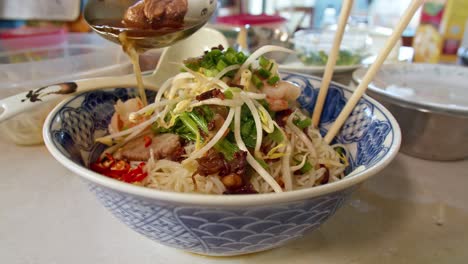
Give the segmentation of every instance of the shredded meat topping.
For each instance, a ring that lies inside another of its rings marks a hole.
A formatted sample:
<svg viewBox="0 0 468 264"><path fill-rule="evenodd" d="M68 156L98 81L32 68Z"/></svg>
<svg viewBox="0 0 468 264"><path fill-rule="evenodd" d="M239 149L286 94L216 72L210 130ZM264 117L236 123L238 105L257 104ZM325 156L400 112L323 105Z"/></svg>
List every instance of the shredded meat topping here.
<svg viewBox="0 0 468 264"><path fill-rule="evenodd" d="M280 111L276 113L275 120L279 126L284 127L286 124L288 117L292 114L292 110L291 109L287 109L287 110Z"/></svg>
<svg viewBox="0 0 468 264"><path fill-rule="evenodd" d="M211 149L204 157L197 159L198 164L197 173L203 176L217 174L222 177L221 180L230 194L240 193L255 193L252 187L245 184L249 182L246 176L247 164L247 152L241 151L236 152L232 160L228 162L221 153Z"/></svg>
<svg viewBox="0 0 468 264"><path fill-rule="evenodd" d="M197 159L198 164L197 173L203 176L207 176L213 174L225 175L229 174L229 165L222 154L212 149L207 152L207 154L203 157Z"/></svg>
<svg viewBox="0 0 468 264"><path fill-rule="evenodd" d="M325 168L326 171L325 172L322 179L321 178L320 184L325 184L329 182L330 174L329 175L329 170L325 165L321 164L320 163L320 168Z"/></svg>
<svg viewBox="0 0 468 264"><path fill-rule="evenodd" d="M223 92L220 91L222 90L217 89L213 89L196 96L196 100L201 101L213 98L218 98L222 100L226 99L225 98L225 96Z"/></svg>
<svg viewBox="0 0 468 264"><path fill-rule="evenodd" d="M229 163L230 167L230 172L235 173L243 177L246 175L247 159L246 160L247 154L247 152L243 151L239 151L235 153L234 156L233 160Z"/></svg>

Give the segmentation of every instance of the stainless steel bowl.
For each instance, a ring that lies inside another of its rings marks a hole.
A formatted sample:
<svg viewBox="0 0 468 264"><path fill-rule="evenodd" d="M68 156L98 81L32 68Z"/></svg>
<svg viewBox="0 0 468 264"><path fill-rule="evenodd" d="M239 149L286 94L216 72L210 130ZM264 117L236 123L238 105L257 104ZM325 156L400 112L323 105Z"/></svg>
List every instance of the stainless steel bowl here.
<svg viewBox="0 0 468 264"><path fill-rule="evenodd" d="M399 79L394 81L409 87L418 82L437 87L441 86L440 93L449 92L447 87L458 82L461 88L468 88L468 78L468 68L452 66L421 64L397 64L393 65L384 65L371 84L368 89L367 94L379 101L395 116L401 128L402 134L402 140L401 151L409 155L429 160L448 161L464 159L468 158L468 106L454 107L454 103L438 104L423 100L414 100L413 96L396 96L384 88L389 86L389 75L398 75ZM359 84L366 69L359 69L353 73L353 80ZM453 100L468 98L468 89L462 94L454 94ZM409 74L414 74L413 78L408 78ZM436 97L433 91L432 96Z"/></svg>

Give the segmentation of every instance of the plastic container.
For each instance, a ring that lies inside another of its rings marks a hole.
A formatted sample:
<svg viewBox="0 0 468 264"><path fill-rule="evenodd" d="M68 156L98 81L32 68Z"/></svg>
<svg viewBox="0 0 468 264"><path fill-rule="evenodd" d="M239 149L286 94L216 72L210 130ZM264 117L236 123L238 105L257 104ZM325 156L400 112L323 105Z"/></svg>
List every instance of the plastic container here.
<svg viewBox="0 0 468 264"><path fill-rule="evenodd" d="M0 34L0 39L2 39L2 46L6 49L11 50L17 50L42 47L45 46L58 45L64 43L66 40L66 30L62 27L49 26L45 27L21 27L13 29L1 31Z"/></svg>
<svg viewBox="0 0 468 264"><path fill-rule="evenodd" d="M335 31L331 30L327 30L323 31L319 30L302 30L294 33L294 47L300 60L306 65L323 66L327 63L329 53L332 47L335 35ZM367 40L368 36L366 32L357 29L355 30L347 30L344 35L340 47L340 51L336 63L337 66L347 66L360 64L362 59L366 56Z"/></svg>
<svg viewBox="0 0 468 264"><path fill-rule="evenodd" d="M35 35L19 38L4 38L0 43L0 99L37 88L67 81L103 76L119 75L131 73L132 67L127 55L123 53L120 46L111 43L94 34L81 33L69 34L63 32L53 35L39 37ZM21 114L7 121L0 124L0 134L18 144L25 145L37 144L42 142L41 130L44 119L55 103L38 106L37 111ZM44 42L47 38L51 42Z"/></svg>

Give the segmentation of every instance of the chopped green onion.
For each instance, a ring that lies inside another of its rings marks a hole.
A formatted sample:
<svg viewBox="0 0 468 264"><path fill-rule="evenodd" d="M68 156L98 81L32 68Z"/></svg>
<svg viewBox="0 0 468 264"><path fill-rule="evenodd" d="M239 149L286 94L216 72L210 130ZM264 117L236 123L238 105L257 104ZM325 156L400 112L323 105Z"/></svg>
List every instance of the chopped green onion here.
<svg viewBox="0 0 468 264"><path fill-rule="evenodd" d="M247 56L241 52L237 52L231 48L226 49L228 50L222 51L217 48L211 50L206 52L202 57L196 58L190 58L185 60L184 63L186 67L194 71L201 72L209 77L213 77L215 74L213 73L218 73L228 66L231 65L242 64L247 60ZM236 71L231 71L224 76L234 77Z"/></svg>
<svg viewBox="0 0 468 264"><path fill-rule="evenodd" d="M268 84L273 85L277 84L280 80L279 76L277 75L273 75L275 76L270 77L267 82Z"/></svg>
<svg viewBox="0 0 468 264"><path fill-rule="evenodd" d="M234 97L234 93L239 93L243 90L242 89L235 87L230 87L230 88L224 91L224 96L228 99L232 99Z"/></svg>
<svg viewBox="0 0 468 264"><path fill-rule="evenodd" d="M218 49L213 49L206 55L208 55L212 58L217 58L221 56L222 56L222 51Z"/></svg>
<svg viewBox="0 0 468 264"><path fill-rule="evenodd" d="M200 64L198 63L189 63L185 64L186 67L194 71L198 71L200 68ZM184 71L185 71L185 69L181 69Z"/></svg>
<svg viewBox="0 0 468 264"><path fill-rule="evenodd" d="M275 64L276 63L272 62L269 67L268 70L269 71L271 72Z"/></svg>
<svg viewBox="0 0 468 264"><path fill-rule="evenodd" d="M237 58L235 53L226 53L225 56L226 61L231 65L237 64L238 62L237 63Z"/></svg>
<svg viewBox="0 0 468 264"><path fill-rule="evenodd" d="M298 119L293 120L293 122L298 128L303 129L304 129L312 125L312 120L310 118L306 118L302 120Z"/></svg>
<svg viewBox="0 0 468 264"><path fill-rule="evenodd" d="M259 65L263 68L267 69L269 64L270 64L270 61L263 56L260 56L259 61Z"/></svg>
<svg viewBox="0 0 468 264"><path fill-rule="evenodd" d="M259 76L265 79L269 78L271 76L271 72L263 68L260 68L257 72Z"/></svg>
<svg viewBox="0 0 468 264"><path fill-rule="evenodd" d="M240 52L239 51L236 55L236 56L238 63L242 64L243 63L244 63L247 58L247 57L244 53Z"/></svg>
<svg viewBox="0 0 468 264"><path fill-rule="evenodd" d="M216 69L219 71L221 71L228 66L228 64L222 60L219 60L216 66Z"/></svg>
<svg viewBox="0 0 468 264"><path fill-rule="evenodd" d="M203 68L203 74L208 77L214 77L220 72L216 69L212 69L212 70L205 68Z"/></svg>
<svg viewBox="0 0 468 264"><path fill-rule="evenodd" d="M258 76L254 75L252 75L252 79L251 79L253 84L258 88L262 88L264 84L263 83Z"/></svg>
<svg viewBox="0 0 468 264"><path fill-rule="evenodd" d="M308 172L313 168L309 161L306 161L302 168L300 170L301 174L302 172L303 174Z"/></svg>
<svg viewBox="0 0 468 264"><path fill-rule="evenodd" d="M224 90L224 95L226 99L232 99L234 95L233 94L232 90L226 90L225 92Z"/></svg>

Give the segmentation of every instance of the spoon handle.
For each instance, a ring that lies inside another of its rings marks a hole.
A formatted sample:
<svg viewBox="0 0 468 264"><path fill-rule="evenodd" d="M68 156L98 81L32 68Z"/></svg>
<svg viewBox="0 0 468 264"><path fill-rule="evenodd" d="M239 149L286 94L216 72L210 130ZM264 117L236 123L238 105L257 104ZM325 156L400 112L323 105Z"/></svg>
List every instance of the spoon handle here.
<svg viewBox="0 0 468 264"><path fill-rule="evenodd" d="M115 87L132 87L136 86L135 75L125 75L127 76L109 77L104 77L78 80L76 81L56 84L39 88L22 93L0 100L0 123L21 113L32 110L36 107L48 102L51 102L57 99L63 99L79 92L90 90ZM147 86L147 82L145 82L145 86Z"/></svg>

